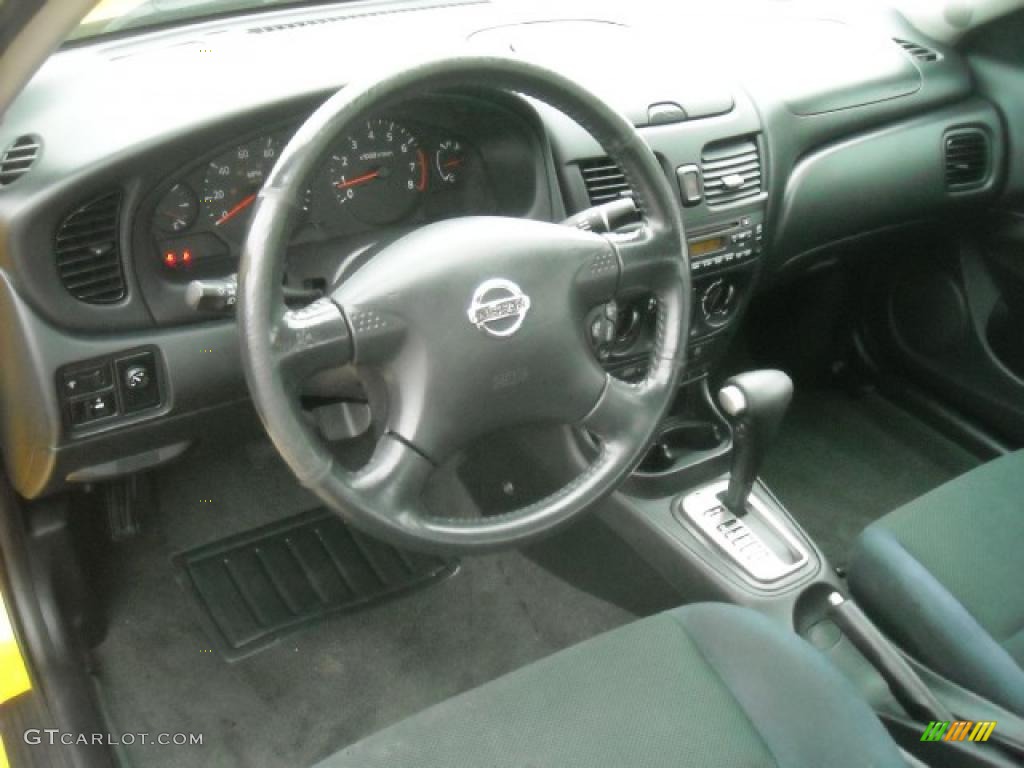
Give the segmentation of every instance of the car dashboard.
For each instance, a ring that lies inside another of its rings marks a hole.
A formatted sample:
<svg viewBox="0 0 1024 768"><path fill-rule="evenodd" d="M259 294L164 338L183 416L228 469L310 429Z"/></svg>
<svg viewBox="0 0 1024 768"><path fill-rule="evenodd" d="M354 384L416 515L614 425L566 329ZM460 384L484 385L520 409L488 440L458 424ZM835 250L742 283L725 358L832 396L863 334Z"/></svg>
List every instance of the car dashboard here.
<svg viewBox="0 0 1024 768"><path fill-rule="evenodd" d="M287 284L296 298L320 295L368 257L367 245L379 245L415 228L451 217L482 215L522 216L528 214L534 201L535 151L529 131L516 116L492 102L466 96L438 95L395 106L387 115L374 115L335 142L307 184L290 240ZM210 320L210 316L192 306L182 294L191 282L236 274L254 200L281 152L309 111L254 133L242 133L226 142L200 151L198 159L164 177L145 193L130 226L136 246L134 267L144 296L158 323L165 325Z"/></svg>
<svg viewBox="0 0 1024 768"><path fill-rule="evenodd" d="M521 56L580 81L625 114L649 142L677 193L687 229L694 293L688 376L705 377L723 354L749 300L759 288L807 269L849 239L941 217L950 210L990 200L1022 179L1004 174L1007 137L996 106L976 91L967 64L955 50L927 41L895 14L850 8L849 4L793 3L784 11L731 2L699 19L655 4L466 2L364 3L266 12L70 46L53 56L0 123L0 150L36 146L29 171L0 188L0 426L8 471L18 492L30 498L151 468L181 453L228 409L249 407L234 322L224 301L213 310L189 301L189 285L205 280L217 290L237 271L252 200L301 121L371 60L406 55L481 53ZM629 193L627 181L591 136L567 117L528 97L483 90L427 94L372 116L336 141L307 186L287 254L286 295L305 302L337 285L387 243L424 224L455 216L500 215L554 221ZM612 326L597 319L590 332L595 354L611 373L627 380L641 376L654 319L647 296L624 297ZM715 37L679 33L728 23L732 42L727 56Z"/></svg>

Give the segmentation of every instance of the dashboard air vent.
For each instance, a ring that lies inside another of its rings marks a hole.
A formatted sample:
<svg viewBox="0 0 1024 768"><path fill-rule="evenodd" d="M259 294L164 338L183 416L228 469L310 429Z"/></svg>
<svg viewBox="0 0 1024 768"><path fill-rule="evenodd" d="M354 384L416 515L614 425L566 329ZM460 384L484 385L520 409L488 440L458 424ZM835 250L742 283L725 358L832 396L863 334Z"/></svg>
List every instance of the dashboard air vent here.
<svg viewBox="0 0 1024 768"><path fill-rule="evenodd" d="M945 176L947 188L955 191L977 187L983 184L988 178L991 160L991 151L987 135L979 129L960 129L947 133L944 140Z"/></svg>
<svg viewBox="0 0 1024 768"><path fill-rule="evenodd" d="M599 158L583 161L579 165L591 204L597 205L631 195L631 191L622 171L610 158Z"/></svg>
<svg viewBox="0 0 1024 768"><path fill-rule="evenodd" d="M120 192L113 192L95 199L71 212L58 227L55 240L55 255L58 272L64 286L76 299L93 304L114 303L124 298L126 290L124 272L120 256L118 229L121 198Z"/></svg>
<svg viewBox="0 0 1024 768"><path fill-rule="evenodd" d="M932 50L919 44L904 39L894 38L895 42L915 59L919 61L932 62L939 60L939 54Z"/></svg>
<svg viewBox="0 0 1024 768"><path fill-rule="evenodd" d="M23 135L16 139L0 156L0 187L11 184L27 173L37 158L41 147L41 140L37 137L29 135Z"/></svg>
<svg viewBox="0 0 1024 768"><path fill-rule="evenodd" d="M758 196L761 191L761 165L758 145L754 137L712 143L704 147L701 158L701 166L704 182L705 199L709 206L723 205Z"/></svg>

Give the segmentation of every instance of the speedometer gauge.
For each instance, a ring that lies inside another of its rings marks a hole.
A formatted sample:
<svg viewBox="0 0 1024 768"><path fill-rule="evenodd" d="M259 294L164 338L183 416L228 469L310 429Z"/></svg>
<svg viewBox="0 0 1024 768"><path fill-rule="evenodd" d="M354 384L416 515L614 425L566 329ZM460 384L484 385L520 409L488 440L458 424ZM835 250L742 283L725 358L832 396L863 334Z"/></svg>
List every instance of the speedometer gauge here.
<svg viewBox="0 0 1024 768"><path fill-rule="evenodd" d="M426 189L428 170L424 153L418 146L416 140L404 127L388 120L374 119L367 122L363 130L347 137L330 157L327 166L327 178L336 201L358 219L371 224L384 224L396 221L409 213L416 203L419 194Z"/></svg>
<svg viewBox="0 0 1024 768"><path fill-rule="evenodd" d="M282 146L281 140L276 137L262 137L239 146L210 162L204 179L202 195L207 217L214 228L231 240L239 239L244 232L251 206L267 175L275 163Z"/></svg>

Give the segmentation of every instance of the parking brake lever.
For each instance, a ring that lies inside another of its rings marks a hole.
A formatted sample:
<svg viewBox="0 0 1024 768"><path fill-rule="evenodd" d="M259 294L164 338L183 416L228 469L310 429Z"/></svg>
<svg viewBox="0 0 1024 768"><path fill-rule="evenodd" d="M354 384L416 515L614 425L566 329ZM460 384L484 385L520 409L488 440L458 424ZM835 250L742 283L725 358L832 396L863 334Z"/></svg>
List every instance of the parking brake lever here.
<svg viewBox="0 0 1024 768"><path fill-rule="evenodd" d="M845 599L839 592L832 592L829 597L831 617L850 641L883 677L893 695L910 715L925 722L934 721L951 721L957 719L934 694L882 633L853 601Z"/></svg>

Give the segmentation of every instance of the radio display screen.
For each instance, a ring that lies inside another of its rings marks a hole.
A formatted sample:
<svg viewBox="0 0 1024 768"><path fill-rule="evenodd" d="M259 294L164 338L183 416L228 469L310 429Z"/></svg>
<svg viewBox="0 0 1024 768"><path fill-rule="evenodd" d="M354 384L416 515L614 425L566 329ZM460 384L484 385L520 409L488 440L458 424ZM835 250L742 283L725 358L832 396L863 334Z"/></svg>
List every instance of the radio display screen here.
<svg viewBox="0 0 1024 768"><path fill-rule="evenodd" d="M692 257L697 257L720 250L726 247L727 239L720 236L697 241L689 243L689 255Z"/></svg>

